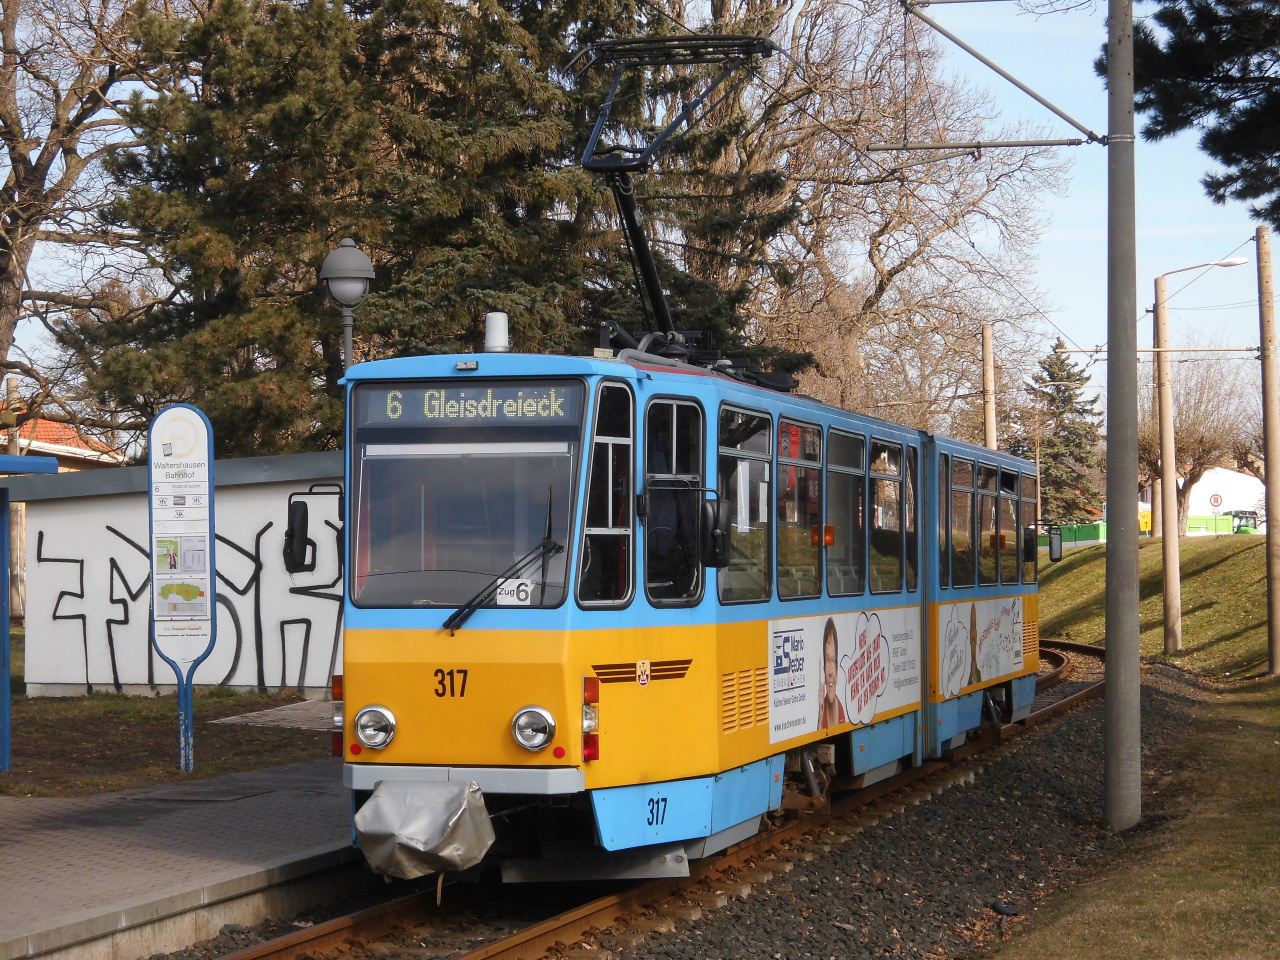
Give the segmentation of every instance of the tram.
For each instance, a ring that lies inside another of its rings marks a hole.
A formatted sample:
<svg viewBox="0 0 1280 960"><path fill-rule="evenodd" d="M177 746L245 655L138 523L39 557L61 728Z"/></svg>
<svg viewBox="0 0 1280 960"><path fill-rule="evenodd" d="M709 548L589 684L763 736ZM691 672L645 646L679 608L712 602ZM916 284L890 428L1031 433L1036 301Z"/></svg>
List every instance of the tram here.
<svg viewBox="0 0 1280 960"><path fill-rule="evenodd" d="M688 863L756 834L771 813L820 805L836 790L861 788L954 748L985 720L1015 720L1031 712L1038 658L1034 469L1022 459L837 409L791 392L794 382L689 348L693 339L674 330L630 184L683 115L640 152L601 146L602 112L582 161L613 188L658 331L638 340L608 324L592 358L509 353L505 315L490 314L485 353L391 359L358 364L347 372L344 631L338 743L353 804L355 837L375 870L398 876L499 865L506 882L688 875ZM614 92L627 66L728 58L726 71L771 48L757 37L598 44L590 63L617 63ZM291 503L285 562L304 563L308 552L305 499Z"/></svg>
<svg viewBox="0 0 1280 960"><path fill-rule="evenodd" d="M1011 721L1029 713L1038 666L1034 471L1027 462L633 350L613 360L495 353L388 360L357 365L348 372L347 566L342 687L344 776L358 811L380 784L474 783L496 831L492 852L508 880L682 874L690 857L706 855L757 832L768 812L821 800L834 787L857 788L947 752L987 717Z"/></svg>

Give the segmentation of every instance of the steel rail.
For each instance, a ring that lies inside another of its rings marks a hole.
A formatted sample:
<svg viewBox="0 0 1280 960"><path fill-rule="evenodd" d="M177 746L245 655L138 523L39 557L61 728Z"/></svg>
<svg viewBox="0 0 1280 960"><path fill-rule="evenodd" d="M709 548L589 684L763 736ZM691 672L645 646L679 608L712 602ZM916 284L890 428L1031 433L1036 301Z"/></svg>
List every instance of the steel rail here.
<svg viewBox="0 0 1280 960"><path fill-rule="evenodd" d="M943 771L957 761L966 760L1083 701L1103 693L1104 681L1098 681L1063 699L1032 713L1028 718L989 731L951 752L951 759L930 761L829 803L825 808L776 828L770 828L716 856L689 863L689 877L663 878L644 882L629 890L601 897L458 956L459 960L535 960L556 944L571 944L594 930L613 926L621 915L640 913L656 902L775 850L782 842L798 840L823 826L852 814L920 780ZM354 938L375 939L408 925L420 924L435 907L436 891L431 889L346 915L226 954L221 960L298 960L331 950ZM1072 666L1068 653L1098 657L1104 652L1098 647L1062 641L1041 641L1041 652L1062 661L1049 673L1037 678L1037 694L1066 678Z"/></svg>

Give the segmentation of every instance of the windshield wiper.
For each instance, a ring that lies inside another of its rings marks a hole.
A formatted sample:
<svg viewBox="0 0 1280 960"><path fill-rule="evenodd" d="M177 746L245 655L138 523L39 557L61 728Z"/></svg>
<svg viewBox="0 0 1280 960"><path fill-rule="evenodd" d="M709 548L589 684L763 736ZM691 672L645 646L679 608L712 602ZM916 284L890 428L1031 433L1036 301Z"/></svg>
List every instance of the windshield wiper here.
<svg viewBox="0 0 1280 960"><path fill-rule="evenodd" d="M542 561L542 590L540 602L545 601L545 593L548 559L564 550L564 546L552 540L552 487L548 488L547 518L544 539L535 547L506 570L494 577L485 587L456 610L444 621L443 627L449 629L452 636L481 605L491 598L501 583L517 574L537 560Z"/></svg>
<svg viewBox="0 0 1280 960"><path fill-rule="evenodd" d="M491 598L500 584L516 575L535 561L556 555L564 550L564 546L548 538L542 541L532 550L504 571L498 574L480 591L458 608L443 622L443 627L449 629L452 636L481 605Z"/></svg>

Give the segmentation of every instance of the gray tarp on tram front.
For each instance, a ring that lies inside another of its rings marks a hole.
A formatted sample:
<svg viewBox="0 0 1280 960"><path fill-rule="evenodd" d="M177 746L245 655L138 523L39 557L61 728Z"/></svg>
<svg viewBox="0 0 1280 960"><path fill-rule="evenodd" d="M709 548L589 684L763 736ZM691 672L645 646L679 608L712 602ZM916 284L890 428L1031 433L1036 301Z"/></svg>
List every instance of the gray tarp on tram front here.
<svg viewBox="0 0 1280 960"><path fill-rule="evenodd" d="M494 833L481 790L475 782L436 782L382 781L355 815L356 833L367 861L375 872L402 879L410 879L434 872L465 870L479 863L494 841Z"/></svg>

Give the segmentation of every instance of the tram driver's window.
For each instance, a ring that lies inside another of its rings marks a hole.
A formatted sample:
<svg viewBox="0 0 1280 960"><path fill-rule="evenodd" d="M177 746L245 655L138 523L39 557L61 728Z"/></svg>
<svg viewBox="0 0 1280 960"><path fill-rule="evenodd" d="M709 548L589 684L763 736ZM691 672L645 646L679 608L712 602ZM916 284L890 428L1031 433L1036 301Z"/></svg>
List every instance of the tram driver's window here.
<svg viewBox="0 0 1280 960"><path fill-rule="evenodd" d="M994 585L997 581L997 468L978 465L978 569L980 585Z"/></svg>
<svg viewBox="0 0 1280 960"><path fill-rule="evenodd" d="M863 437L831 430L828 437L827 496L827 523L834 529L834 543L827 546L827 589L830 596L845 596L862 594L865 586L866 503L865 480L865 441Z"/></svg>
<svg viewBox="0 0 1280 960"><path fill-rule="evenodd" d="M903 587L903 451L901 445L876 441L871 444L870 474L871 479L870 588L873 593L900 592Z"/></svg>
<svg viewBox="0 0 1280 960"><path fill-rule="evenodd" d="M584 605L599 606L621 605L630 600L632 585L632 522L633 486L632 482L633 404L630 391L621 385L605 383L600 389L590 458L587 500L577 599Z"/></svg>
<svg viewBox="0 0 1280 960"><path fill-rule="evenodd" d="M820 428L784 421L780 422L778 431L777 538L777 588L779 598L816 597L821 593L821 556L825 535L822 518L822 486L821 482L822 432Z"/></svg>
<svg viewBox="0 0 1280 960"><path fill-rule="evenodd" d="M649 600L666 605L695 604L701 596L703 575L699 549L700 513L703 500L703 420L701 408L691 402L659 399L649 404L646 417L645 462L645 587Z"/></svg>
<svg viewBox="0 0 1280 960"><path fill-rule="evenodd" d="M719 417L718 497L730 505L730 563L717 573L719 599L724 603L767 600L771 593L771 426L769 416L725 407Z"/></svg>

